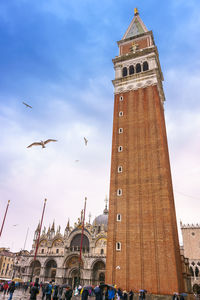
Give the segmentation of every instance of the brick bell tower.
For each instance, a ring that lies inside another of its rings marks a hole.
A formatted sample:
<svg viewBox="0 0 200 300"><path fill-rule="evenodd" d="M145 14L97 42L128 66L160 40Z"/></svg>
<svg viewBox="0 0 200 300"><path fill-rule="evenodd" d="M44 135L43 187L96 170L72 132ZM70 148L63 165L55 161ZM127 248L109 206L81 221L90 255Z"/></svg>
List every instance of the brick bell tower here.
<svg viewBox="0 0 200 300"><path fill-rule="evenodd" d="M140 17L137 9L135 9L135 15L123 38L118 42L119 50L119 55L113 59L115 71L114 88L114 112L111 169L107 253L106 276L106 282L128 290L132 289L137 291L145 288L149 293L166 295L184 291L184 286L179 245L175 210L171 175L166 132L163 105L165 98L162 84L163 76L160 65L158 51L154 41L152 31L148 31Z"/></svg>

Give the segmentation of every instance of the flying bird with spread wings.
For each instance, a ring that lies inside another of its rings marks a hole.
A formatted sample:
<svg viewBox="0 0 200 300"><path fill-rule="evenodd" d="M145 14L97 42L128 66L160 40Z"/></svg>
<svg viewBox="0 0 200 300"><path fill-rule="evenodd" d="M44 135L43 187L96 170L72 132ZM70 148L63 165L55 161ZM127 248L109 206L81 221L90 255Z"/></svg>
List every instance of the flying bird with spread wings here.
<svg viewBox="0 0 200 300"><path fill-rule="evenodd" d="M50 142L56 142L58 141L53 139L49 139L45 141L35 142L26 147L29 148L33 146L42 146L42 148L46 148L45 145Z"/></svg>
<svg viewBox="0 0 200 300"><path fill-rule="evenodd" d="M88 138L87 140L85 136L84 138L85 144L85 146L87 146L88 140Z"/></svg>
<svg viewBox="0 0 200 300"><path fill-rule="evenodd" d="M27 108L31 108L32 110L32 106L31 106L28 104L24 102L22 102Z"/></svg>

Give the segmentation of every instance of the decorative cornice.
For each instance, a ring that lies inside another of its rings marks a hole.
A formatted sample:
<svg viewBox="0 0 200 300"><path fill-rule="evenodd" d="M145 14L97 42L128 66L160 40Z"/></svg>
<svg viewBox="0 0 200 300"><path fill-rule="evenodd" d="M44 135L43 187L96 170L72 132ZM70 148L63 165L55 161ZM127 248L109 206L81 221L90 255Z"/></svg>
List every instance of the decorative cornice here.
<svg viewBox="0 0 200 300"><path fill-rule="evenodd" d="M164 93L163 90L162 83L159 79L158 75L156 73L148 72L149 75L143 76L143 77L135 75L131 76L128 76L128 80L123 80L119 79L113 80L114 90L114 94L118 94L131 91L132 90L136 90L150 86L157 85L159 93L160 98L162 103L164 103L165 99ZM131 79L130 77L131 77L133 78Z"/></svg>
<svg viewBox="0 0 200 300"><path fill-rule="evenodd" d="M183 224L181 221L180 225L181 229L200 229L200 224L199 223L193 224Z"/></svg>

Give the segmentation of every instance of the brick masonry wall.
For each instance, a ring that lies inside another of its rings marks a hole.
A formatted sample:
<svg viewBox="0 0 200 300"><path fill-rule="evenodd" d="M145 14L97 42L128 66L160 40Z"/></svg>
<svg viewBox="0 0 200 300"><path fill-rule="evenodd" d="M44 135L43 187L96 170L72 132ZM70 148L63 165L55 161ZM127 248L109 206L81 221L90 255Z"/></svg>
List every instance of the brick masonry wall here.
<svg viewBox="0 0 200 300"><path fill-rule="evenodd" d="M157 86L150 86L146 88L128 92L115 96L111 169L109 214L106 277L107 283L115 284L123 289L133 290L145 289L154 294L171 294L184 291L181 267L181 262L176 221L167 141L163 108L159 96ZM116 251L116 242L121 242L121 251ZM121 222L117 222L116 217L118 213L122 216ZM124 168L122 173L117 172L119 164ZM117 196L118 188L122 189L122 196ZM123 151L118 153L118 146L123 146ZM123 128L123 134L118 133L118 128ZM123 116L119 118L119 111L123 111ZM119 101L119 96L123 96L124 101Z"/></svg>
<svg viewBox="0 0 200 300"><path fill-rule="evenodd" d="M142 49L147 48L148 44L148 38L146 37L143 39L142 39L134 41L136 45L137 43L138 47L137 49ZM124 45L121 45L120 48L120 55L124 55L124 54L132 52L130 50L130 49L133 43L133 41L131 41L131 42Z"/></svg>

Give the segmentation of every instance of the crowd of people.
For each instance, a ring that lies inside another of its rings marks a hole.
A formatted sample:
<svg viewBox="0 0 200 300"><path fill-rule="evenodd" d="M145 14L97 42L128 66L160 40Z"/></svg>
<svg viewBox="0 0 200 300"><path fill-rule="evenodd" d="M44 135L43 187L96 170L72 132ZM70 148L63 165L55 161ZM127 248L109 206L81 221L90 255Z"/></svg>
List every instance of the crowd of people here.
<svg viewBox="0 0 200 300"><path fill-rule="evenodd" d="M8 300L12 300L15 290L19 289L23 290L26 295L29 290L30 300L37 300L37 295L40 293L42 300L71 300L72 296L77 297L82 300L88 300L88 297L94 297L98 300L134 300L134 293L132 289L128 292L125 290L123 291L115 286L105 284L101 284L95 287L93 286L86 286L82 287L81 285L77 286L74 290L68 285L56 285L54 279L48 283L39 283L39 278L33 283L28 282L26 283L13 282L15 281L0 283L0 290L4 295L9 294ZM147 291L145 290L141 290L136 293L137 299L141 300L145 300ZM183 300L185 299L183 294L174 293L172 300Z"/></svg>

